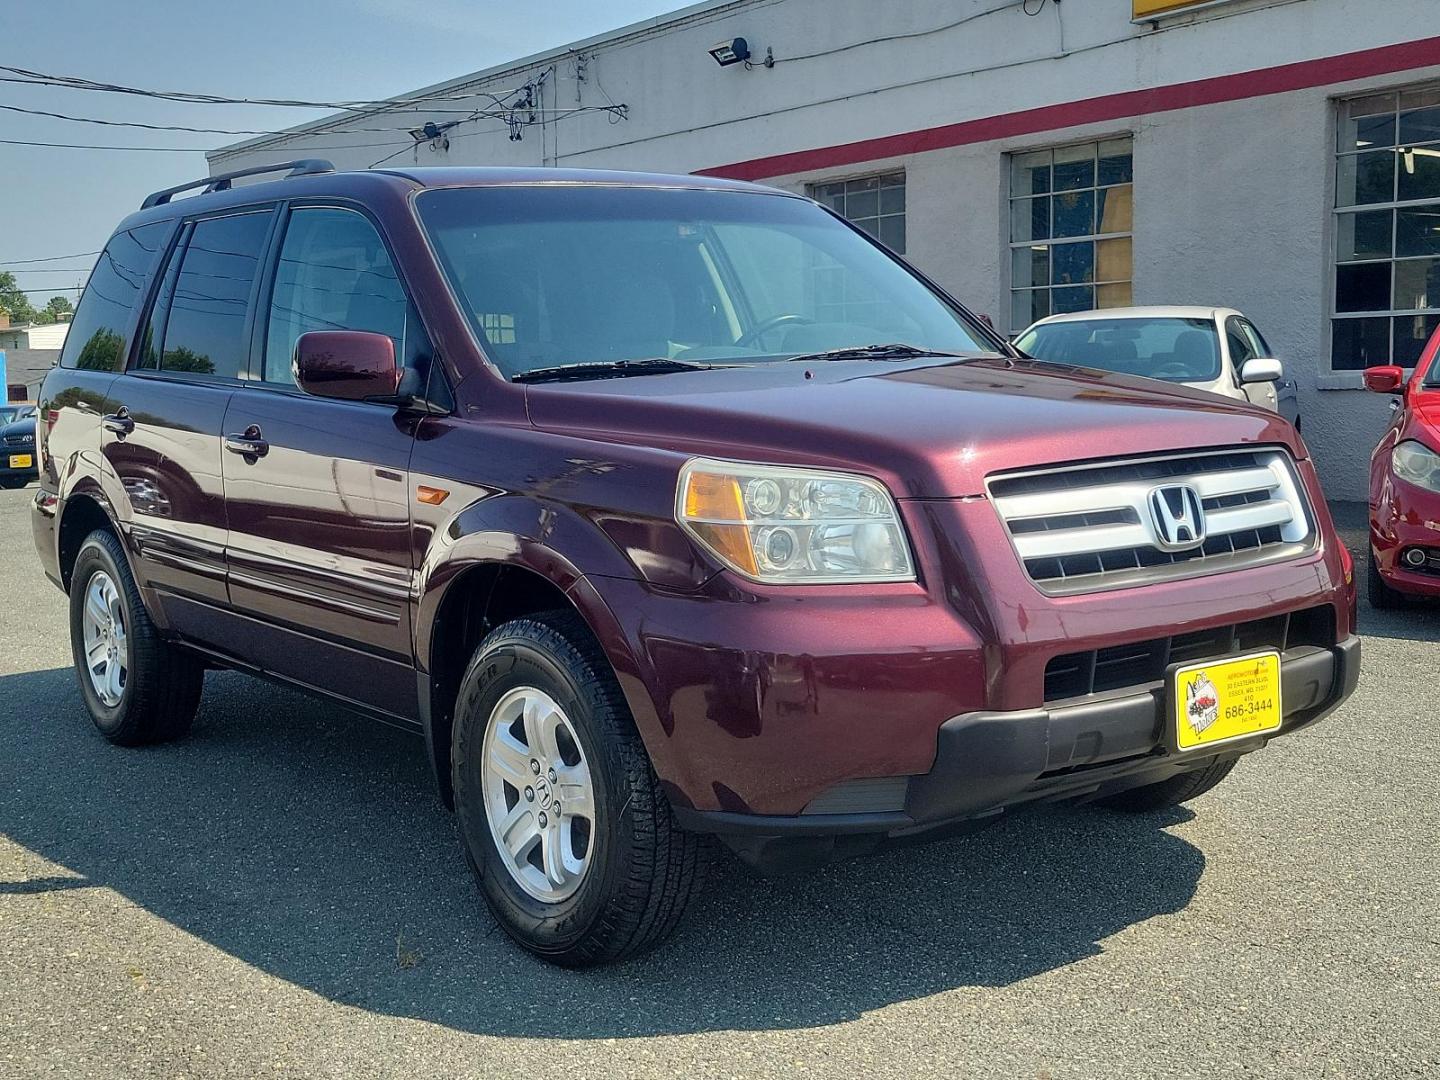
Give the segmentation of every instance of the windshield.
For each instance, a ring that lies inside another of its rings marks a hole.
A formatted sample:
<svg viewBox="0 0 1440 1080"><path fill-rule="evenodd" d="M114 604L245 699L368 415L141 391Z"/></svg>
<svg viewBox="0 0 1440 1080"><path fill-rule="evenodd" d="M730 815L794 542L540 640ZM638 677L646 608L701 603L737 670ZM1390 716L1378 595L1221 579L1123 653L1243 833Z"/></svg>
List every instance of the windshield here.
<svg viewBox="0 0 1440 1080"><path fill-rule="evenodd" d="M611 363L660 357L707 364L770 362L798 355L884 343L903 343L929 352L993 353L999 345L889 256L808 200L743 192L580 186L441 189L425 192L417 198L418 211L449 278L488 354L508 377L558 365Z"/></svg>
<svg viewBox="0 0 1440 1080"><path fill-rule="evenodd" d="M0 425L8 424L28 417L33 411L31 407L25 406L5 406L0 408Z"/></svg>
<svg viewBox="0 0 1440 1080"><path fill-rule="evenodd" d="M1018 349L1037 359L1177 382L1210 382L1220 375L1220 351L1215 323L1209 319L1156 317L1068 320L1034 326L1015 341Z"/></svg>

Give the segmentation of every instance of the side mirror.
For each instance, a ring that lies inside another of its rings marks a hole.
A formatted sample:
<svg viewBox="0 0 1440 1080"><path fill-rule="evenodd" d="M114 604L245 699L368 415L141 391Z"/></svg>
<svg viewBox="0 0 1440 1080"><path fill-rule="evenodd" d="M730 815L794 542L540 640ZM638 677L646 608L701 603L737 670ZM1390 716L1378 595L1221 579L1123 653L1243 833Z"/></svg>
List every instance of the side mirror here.
<svg viewBox="0 0 1440 1080"><path fill-rule="evenodd" d="M302 390L315 396L348 400L363 400L375 398L394 398L399 386L402 371L397 367L393 340L384 334L358 331L313 331L301 335L296 343L292 366L296 383Z"/></svg>
<svg viewBox="0 0 1440 1080"><path fill-rule="evenodd" d="M1266 357L1257 357L1247 361L1240 367L1239 377L1241 384L1249 384L1267 382L1278 382L1283 376L1283 366L1279 360Z"/></svg>
<svg viewBox="0 0 1440 1080"><path fill-rule="evenodd" d="M1363 376L1366 389L1373 392L1385 394L1398 394L1403 392L1404 380L1404 370L1399 365L1383 365L1364 369Z"/></svg>

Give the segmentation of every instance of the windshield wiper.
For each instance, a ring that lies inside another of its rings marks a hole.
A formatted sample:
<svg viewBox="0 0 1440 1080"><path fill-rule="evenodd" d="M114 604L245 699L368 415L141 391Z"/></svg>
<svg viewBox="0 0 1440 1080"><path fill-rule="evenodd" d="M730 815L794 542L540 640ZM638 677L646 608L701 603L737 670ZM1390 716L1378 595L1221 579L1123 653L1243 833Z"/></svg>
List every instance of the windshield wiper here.
<svg viewBox="0 0 1440 1080"><path fill-rule="evenodd" d="M899 360L923 357L958 357L964 354L922 348L905 343L886 343L835 349L792 356L787 358L790 362L815 362L865 359L886 360Z"/></svg>
<svg viewBox="0 0 1440 1080"><path fill-rule="evenodd" d="M647 375L711 369L721 365L680 360L666 357L655 357L641 359L578 363L537 368L511 375L512 382L534 382L579 380Z"/></svg>

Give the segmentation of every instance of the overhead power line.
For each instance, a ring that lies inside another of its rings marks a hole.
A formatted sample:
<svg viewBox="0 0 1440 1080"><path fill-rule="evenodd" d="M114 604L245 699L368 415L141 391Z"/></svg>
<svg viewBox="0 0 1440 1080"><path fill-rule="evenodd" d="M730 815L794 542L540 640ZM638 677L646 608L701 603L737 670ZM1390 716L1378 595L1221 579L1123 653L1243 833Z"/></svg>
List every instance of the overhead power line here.
<svg viewBox="0 0 1440 1080"><path fill-rule="evenodd" d="M19 260L10 260L5 264L11 266L60 261L77 258L83 258L100 255L100 250L88 252L42 258Z"/></svg>
<svg viewBox="0 0 1440 1080"><path fill-rule="evenodd" d="M196 92L152 90L102 82L81 77L44 73L1 64L0 71L9 72L10 76L0 76L0 81L7 82L129 95L189 103L212 104L236 104L348 111L358 111L426 105L439 101L466 101L478 96L497 97L487 92L471 90L418 97L369 100L315 101L292 99L242 98Z"/></svg>

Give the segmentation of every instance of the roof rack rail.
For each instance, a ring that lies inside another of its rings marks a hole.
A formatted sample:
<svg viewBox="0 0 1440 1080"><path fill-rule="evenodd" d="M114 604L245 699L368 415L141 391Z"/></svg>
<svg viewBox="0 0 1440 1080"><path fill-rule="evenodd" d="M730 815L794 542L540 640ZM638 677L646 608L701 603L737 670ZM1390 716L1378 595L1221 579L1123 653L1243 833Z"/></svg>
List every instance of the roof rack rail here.
<svg viewBox="0 0 1440 1080"><path fill-rule="evenodd" d="M203 194L231 189L233 179L288 170L287 178L299 176L334 172L335 168L330 161L322 159L299 159L291 161L239 170L208 177L155 192L146 197L141 206L141 210L169 203L174 195L197 188L204 188Z"/></svg>

